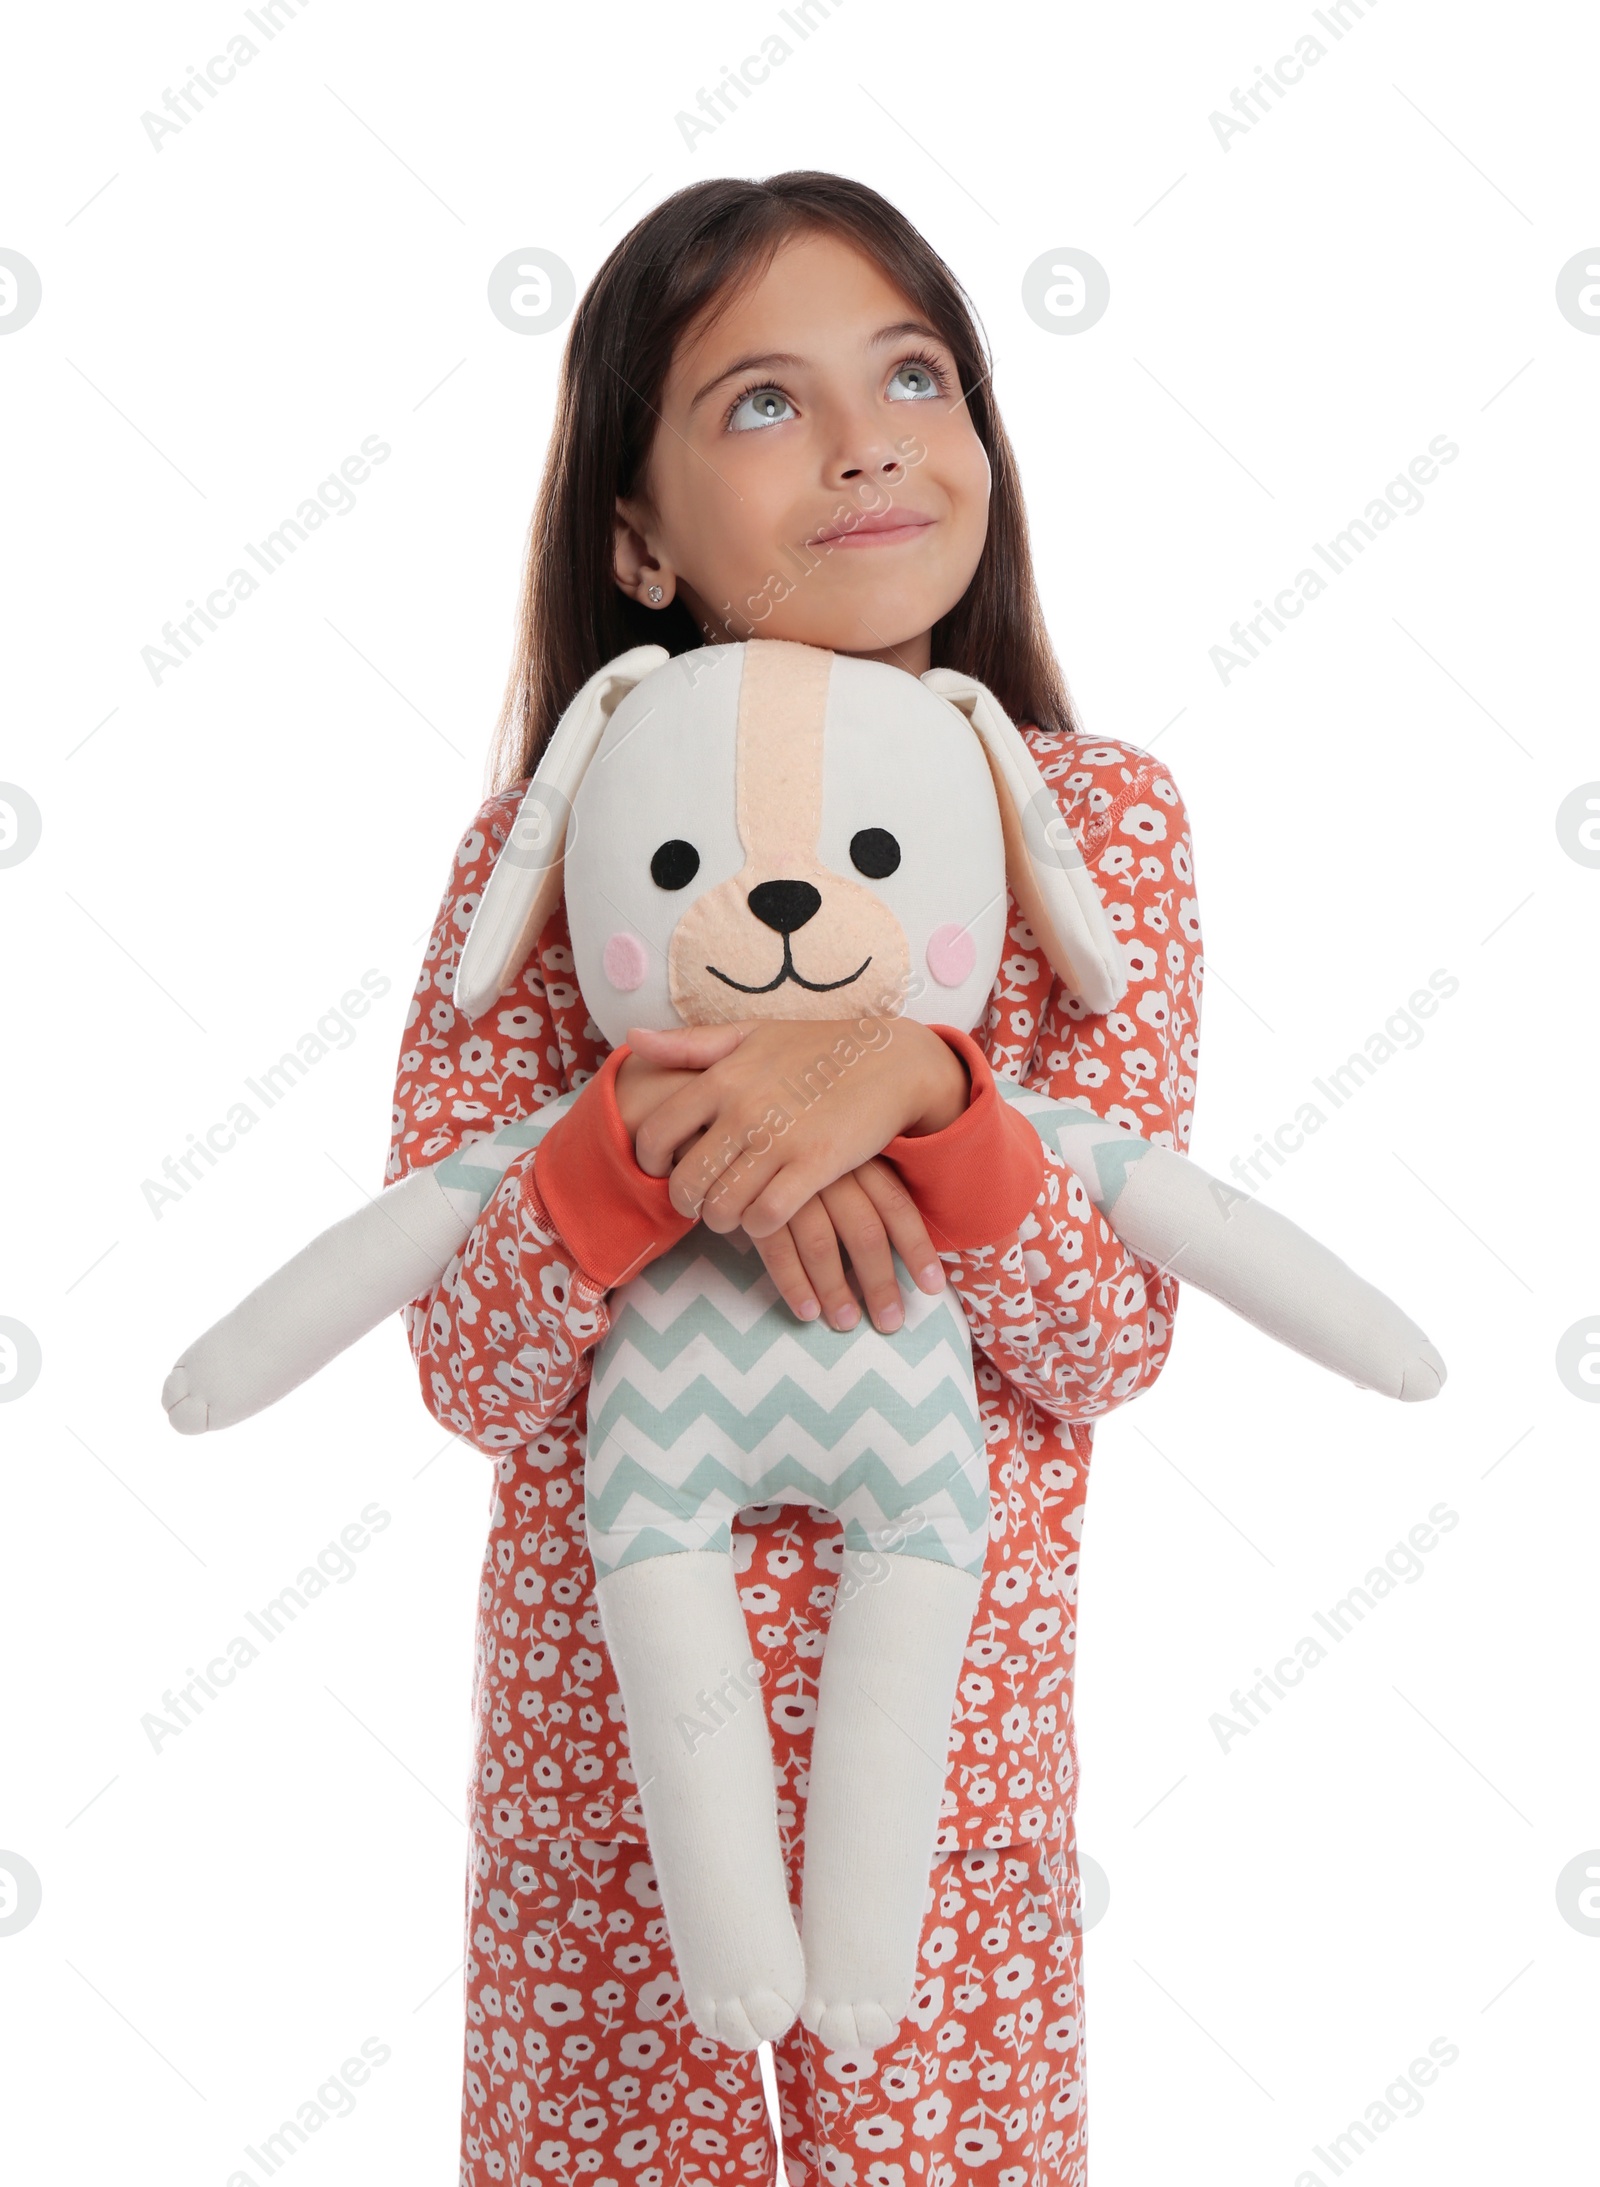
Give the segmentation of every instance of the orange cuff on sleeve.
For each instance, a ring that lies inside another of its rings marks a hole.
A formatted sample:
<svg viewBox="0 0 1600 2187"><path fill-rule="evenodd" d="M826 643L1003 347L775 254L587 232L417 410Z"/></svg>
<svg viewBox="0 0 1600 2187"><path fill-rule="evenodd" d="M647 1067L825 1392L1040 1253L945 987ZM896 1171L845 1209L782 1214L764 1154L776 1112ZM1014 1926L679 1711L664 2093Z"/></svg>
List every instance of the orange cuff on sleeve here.
<svg viewBox="0 0 1600 2187"><path fill-rule="evenodd" d="M962 1114L941 1131L919 1136L900 1134L883 1149L915 1201L936 1250L947 1251L1000 1242L1012 1238L1037 1200L1043 1183L1044 1155L1038 1132L1028 1120L1004 1102L996 1089L990 1063L970 1034L945 1025L930 1026L963 1059L971 1082L971 1099Z"/></svg>
<svg viewBox="0 0 1600 2187"><path fill-rule="evenodd" d="M538 1191L555 1226L585 1274L608 1290L655 1258L694 1227L695 1217L681 1215L670 1201L668 1178L651 1176L640 1167L616 1102L615 1078L629 1050L625 1044L613 1050L577 1102L546 1134L536 1149L532 1166Z"/></svg>

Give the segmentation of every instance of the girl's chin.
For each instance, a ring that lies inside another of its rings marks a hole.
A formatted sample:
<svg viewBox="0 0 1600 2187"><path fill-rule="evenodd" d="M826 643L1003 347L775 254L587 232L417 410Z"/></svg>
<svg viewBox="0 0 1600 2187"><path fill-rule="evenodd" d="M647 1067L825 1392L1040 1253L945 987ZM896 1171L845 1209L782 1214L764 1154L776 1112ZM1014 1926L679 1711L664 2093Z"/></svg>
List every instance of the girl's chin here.
<svg viewBox="0 0 1600 2187"><path fill-rule="evenodd" d="M735 610L725 617L729 638L740 640L764 638L783 640L846 654L874 654L918 643L950 608L962 589L929 585L925 570L917 583L891 578L886 557L880 583L872 580L880 566L868 560L851 563L848 576L841 579L841 562L820 568L809 578L797 578L792 593L763 617Z"/></svg>
<svg viewBox="0 0 1600 2187"><path fill-rule="evenodd" d="M847 655L878 657L916 673L928 663L918 657L927 653L928 635L938 618L937 611L924 618L880 615L868 612L841 619L826 637L814 630L799 641Z"/></svg>

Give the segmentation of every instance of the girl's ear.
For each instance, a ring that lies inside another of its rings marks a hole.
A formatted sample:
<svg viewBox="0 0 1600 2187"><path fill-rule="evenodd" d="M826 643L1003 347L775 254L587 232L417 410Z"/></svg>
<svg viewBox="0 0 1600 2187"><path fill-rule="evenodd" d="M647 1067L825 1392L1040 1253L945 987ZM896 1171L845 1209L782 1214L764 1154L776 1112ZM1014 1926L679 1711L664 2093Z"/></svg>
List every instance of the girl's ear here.
<svg viewBox="0 0 1600 2187"><path fill-rule="evenodd" d="M671 658L664 647L645 644L616 657L589 679L561 716L520 805L508 841L496 861L468 931L456 974L454 1003L469 1020L474 1019L514 982L560 895L571 805L614 708L638 683Z"/></svg>
<svg viewBox="0 0 1600 2187"><path fill-rule="evenodd" d="M919 680L966 715L979 738L992 774L1004 832L1007 880L1012 894L1069 993L1097 1014L1110 1009L1127 991L1128 971L1098 891L1070 829L1023 738L990 691L977 680L952 668L933 668Z"/></svg>

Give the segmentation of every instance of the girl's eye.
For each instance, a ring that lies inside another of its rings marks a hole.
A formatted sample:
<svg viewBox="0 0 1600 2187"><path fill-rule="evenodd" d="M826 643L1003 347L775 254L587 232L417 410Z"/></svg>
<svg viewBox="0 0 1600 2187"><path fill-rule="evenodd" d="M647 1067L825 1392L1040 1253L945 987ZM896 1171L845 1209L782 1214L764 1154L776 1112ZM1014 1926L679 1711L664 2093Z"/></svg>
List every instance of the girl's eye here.
<svg viewBox="0 0 1600 2187"><path fill-rule="evenodd" d="M945 375L932 359L909 359L901 363L892 377L887 392L889 400L925 400L944 393Z"/></svg>
<svg viewBox="0 0 1600 2187"><path fill-rule="evenodd" d="M858 871L868 878L881 879L893 874L901 864L901 849L896 839L889 831L879 828L867 828L855 832L850 844L850 856Z"/></svg>
<svg viewBox="0 0 1600 2187"><path fill-rule="evenodd" d="M764 386L748 390L736 399L728 415L728 429L739 431L756 429L780 422L785 422L795 414L787 396L774 387Z"/></svg>
<svg viewBox="0 0 1600 2187"><path fill-rule="evenodd" d="M700 857L697 848L683 839L671 839L658 847L651 859L650 871L655 884L665 890L675 891L687 886L699 871Z"/></svg>

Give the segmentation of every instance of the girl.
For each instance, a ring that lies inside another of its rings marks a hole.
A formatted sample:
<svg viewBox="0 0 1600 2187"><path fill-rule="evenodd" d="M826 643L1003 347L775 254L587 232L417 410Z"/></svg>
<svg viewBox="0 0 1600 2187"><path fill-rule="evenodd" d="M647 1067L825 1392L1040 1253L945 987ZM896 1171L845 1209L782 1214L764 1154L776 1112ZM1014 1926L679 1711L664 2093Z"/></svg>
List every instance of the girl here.
<svg viewBox="0 0 1600 2187"><path fill-rule="evenodd" d="M1072 1679L1077 1558L1094 1418L1151 1385L1167 1356L1177 1286L1120 1246L1064 1162L1043 1149L1031 1207L994 1200L994 1071L1075 1099L1167 1146L1188 1143L1198 1022L1199 938L1184 810L1167 771L1135 748L1082 735L1036 602L1020 489L970 308L950 272L900 214L862 184L800 172L687 187L642 219L595 276L570 329L490 795L462 841L422 968L399 1065L390 1180L574 1087L584 1095L534 1154L519 1158L439 1286L406 1310L424 1397L440 1423L497 1461L478 1629L461 2174L464 2187L663 2187L777 2177L757 2055L706 2040L683 2011L596 1607L583 1521L584 1387L612 1285L676 1208L749 1233L792 1309L847 1327L860 1312L843 1262L880 1327L900 1320L890 1243L925 1289L954 1284L970 1326L991 1458L991 1542L954 1723L914 2001L895 2041L875 2055L831 2053L797 2021L773 2046L788 2187L1035 2187L1086 2180ZM718 1178L715 1150L741 1134L762 1087L831 1030L767 1022L634 1037L610 1053L578 999L564 912L552 916L514 990L470 1028L450 999L463 932L559 712L595 668L638 642L685 649L759 635L796 640L921 670L951 663L986 682L1024 731L1105 898L1132 976L1124 1007L1097 1018L1066 998L1012 904L1009 951L977 1036L957 1042L907 1022L758 1160ZM832 1515L782 1503L743 1512L735 1540L760 1699L770 1718L791 1897L798 1900L811 1720L843 1536Z"/></svg>

